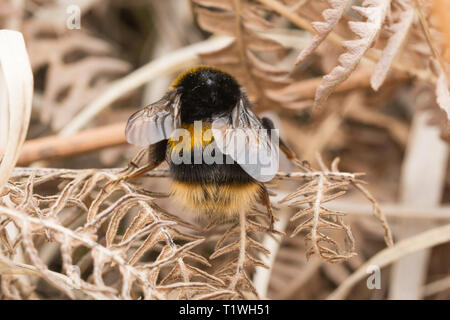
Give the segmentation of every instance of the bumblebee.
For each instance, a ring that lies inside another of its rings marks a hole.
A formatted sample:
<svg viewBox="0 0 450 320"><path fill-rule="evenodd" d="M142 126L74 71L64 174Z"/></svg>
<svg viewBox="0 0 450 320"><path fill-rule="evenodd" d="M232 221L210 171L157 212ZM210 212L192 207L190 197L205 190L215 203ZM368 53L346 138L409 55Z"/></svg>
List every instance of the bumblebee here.
<svg viewBox="0 0 450 320"><path fill-rule="evenodd" d="M266 205L273 225L274 219L268 193L263 183L272 180L278 169L278 149L283 150L290 159L296 157L277 136L272 122L267 118L260 119L253 113L251 104L239 83L230 75L216 68L207 66L199 66L188 70L176 78L165 95L158 101L138 111L130 116L126 128L126 137L128 142L137 146L149 146L149 163L126 178L133 178L157 167L164 161L168 161L172 180L172 195L184 205L215 220L229 221L235 219L240 212L248 210L258 198ZM183 134L174 134L181 130Z"/></svg>

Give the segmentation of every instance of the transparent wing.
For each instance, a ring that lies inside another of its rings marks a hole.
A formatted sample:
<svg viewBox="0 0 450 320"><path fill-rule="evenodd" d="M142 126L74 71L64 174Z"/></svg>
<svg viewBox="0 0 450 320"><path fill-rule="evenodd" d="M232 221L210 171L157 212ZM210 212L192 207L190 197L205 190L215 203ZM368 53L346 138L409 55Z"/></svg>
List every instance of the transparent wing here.
<svg viewBox="0 0 450 320"><path fill-rule="evenodd" d="M215 119L212 124L212 133L219 149L223 154L227 154L243 168L245 172L255 179L261 182L265 182L269 181L274 177L278 170L279 159L278 136L277 130L266 130L263 126L260 119L250 110L248 100L243 96L233 110L231 116L225 116Z"/></svg>
<svg viewBox="0 0 450 320"><path fill-rule="evenodd" d="M180 95L173 91L166 94L162 99L134 113L128 120L125 132L127 141L131 144L138 146L147 146L169 138L172 132L178 127L180 104Z"/></svg>

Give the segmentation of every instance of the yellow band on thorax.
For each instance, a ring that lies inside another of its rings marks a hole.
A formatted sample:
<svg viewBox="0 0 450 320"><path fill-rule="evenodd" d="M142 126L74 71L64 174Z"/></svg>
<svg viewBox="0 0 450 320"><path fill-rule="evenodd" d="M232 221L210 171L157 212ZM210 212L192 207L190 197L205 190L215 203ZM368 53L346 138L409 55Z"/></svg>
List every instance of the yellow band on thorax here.
<svg viewBox="0 0 450 320"><path fill-rule="evenodd" d="M178 75L175 80L171 83L169 90L173 90L177 85L179 85L182 80L189 74L198 72L202 70L209 69L220 72L224 73L223 71L218 68L210 66L204 65L200 65L198 66L192 67Z"/></svg>
<svg viewBox="0 0 450 320"><path fill-rule="evenodd" d="M211 125L210 123L202 121L197 121L193 124L181 124L181 128L177 130L177 134L172 138L172 137L168 140L170 147L171 152L175 147L186 149L191 149L191 150L195 148L202 149L211 143L214 139L212 134Z"/></svg>

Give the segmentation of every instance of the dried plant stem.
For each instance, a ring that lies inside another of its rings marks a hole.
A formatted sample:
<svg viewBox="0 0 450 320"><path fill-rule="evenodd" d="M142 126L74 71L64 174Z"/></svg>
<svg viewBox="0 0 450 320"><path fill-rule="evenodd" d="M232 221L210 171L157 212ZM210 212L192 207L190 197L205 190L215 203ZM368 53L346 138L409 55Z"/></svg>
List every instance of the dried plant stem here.
<svg viewBox="0 0 450 320"><path fill-rule="evenodd" d="M279 2L274 0L257 0L260 2L289 20L296 25L314 34L317 33L312 26L310 21L296 14L295 11ZM330 32L327 38L327 40L337 45L341 46L344 39L340 36L334 32Z"/></svg>
<svg viewBox="0 0 450 320"><path fill-rule="evenodd" d="M381 203L380 206L381 211L390 219L424 220L428 221L430 220L450 220L450 206L433 207L431 206L414 206L406 204L385 203ZM357 201L343 201L337 200L329 203L329 208L333 210L341 210L351 215L358 216L367 216L373 214L373 206Z"/></svg>
<svg viewBox="0 0 450 320"><path fill-rule="evenodd" d="M317 191L315 201L313 205L313 216L311 232L311 242L315 253L320 256L320 249L318 245L318 240L317 236L318 232L319 219L321 211L321 203L323 194L324 184L324 176L320 175L318 179L317 187Z"/></svg>
<svg viewBox="0 0 450 320"><path fill-rule="evenodd" d="M284 172L278 172L275 177L281 180L285 179L294 180L309 180L317 178L321 175L324 175L332 179L334 178L346 180L353 180L365 175L361 173L333 172L290 172L292 173ZM20 176L29 176L33 171L38 176L51 174L60 175L77 175L88 170L93 170L91 169L69 169L47 168L22 168L18 167L13 170L13 176L17 177ZM169 170L161 169L155 169L142 176L145 177L169 177L170 174ZM111 173L116 174L123 170L123 168L111 168L109 169L95 169L99 172Z"/></svg>
<svg viewBox="0 0 450 320"><path fill-rule="evenodd" d="M59 133L65 136L77 132L86 125L93 118L105 108L125 94L164 74L170 74L181 70L199 61L197 56L199 53L217 50L229 44L233 39L229 37L218 37L199 42L183 48L176 50L171 53L158 58L136 70L125 77L113 83L97 98L87 106Z"/></svg>
<svg viewBox="0 0 450 320"><path fill-rule="evenodd" d="M386 217L384 213L381 209L380 206L375 199L365 187L359 183L353 183L354 186L363 193L363 194L372 204L373 208L373 212L375 216L380 222L385 232L385 241L388 246L392 246L393 244L393 237L387 221Z"/></svg>
<svg viewBox="0 0 450 320"><path fill-rule="evenodd" d="M7 19L6 23L7 29L13 30L17 30L17 31L21 30L22 22L23 20L22 11L25 5L25 0L12 0L11 3L12 4L14 9L13 9L16 13L12 15L11 16L11 17Z"/></svg>
<svg viewBox="0 0 450 320"><path fill-rule="evenodd" d="M247 56L247 50L244 41L242 26L241 11L241 0L233 0L233 5L235 13L234 15L235 17L236 40L238 44L240 60L244 68L246 77L248 82L255 91L256 89L256 95L264 99L264 97L261 93L260 86L256 85L255 80L251 72L250 73L250 68Z"/></svg>
<svg viewBox="0 0 450 320"><path fill-rule="evenodd" d="M281 179L295 179L297 178L303 180L308 180L316 178L320 178L321 176L325 175L332 178L333 177L342 179L347 180L353 180L365 174L359 173L355 173L335 172L331 172L325 171L323 172L293 172L291 173L279 172L276 174L276 178Z"/></svg>
<svg viewBox="0 0 450 320"><path fill-rule="evenodd" d="M411 205L439 206L445 185L445 175L448 159L449 150L447 144L439 138L439 129L428 125L429 112L416 111L412 123L407 151L402 164L401 187L400 191L401 202ZM389 296L393 299L421 299L421 289L425 281L430 258L431 250L423 250L400 260L393 265L390 281L390 289ZM435 222L431 221L415 224L410 221L402 221L396 232L397 239L407 238L435 226Z"/></svg>
<svg viewBox="0 0 450 320"><path fill-rule="evenodd" d="M418 15L421 27L426 39L428 45L434 57L438 62L439 63L442 70L446 70L444 61L443 61L441 56L434 43L431 36L429 26L422 9L422 6L419 0L414 0L415 7Z"/></svg>
<svg viewBox="0 0 450 320"><path fill-rule="evenodd" d="M435 13L438 17L440 26L439 27L440 31L446 35L446 48L448 51L446 57L447 62L450 63L450 3L446 0L434 0L432 3L434 15Z"/></svg>
<svg viewBox="0 0 450 320"><path fill-rule="evenodd" d="M367 268L370 266L375 265L382 268L412 253L450 241L450 224L441 227L435 228L398 242L391 247L389 247L379 252L365 263L349 277L331 294L326 298L333 300L344 299L350 291L353 286L361 280L367 277Z"/></svg>
<svg viewBox="0 0 450 320"><path fill-rule="evenodd" d="M423 287L422 291L422 295L423 297L427 297L441 292L450 289L450 276L448 276L441 279L428 284Z"/></svg>
<svg viewBox="0 0 450 320"><path fill-rule="evenodd" d="M24 168L16 167L13 171L12 177L27 177L34 172L36 175L36 177L45 176L49 180L53 178L60 177L69 179L77 176L82 173L93 169L69 169L47 168ZM170 175L169 170L159 169L155 169L145 174L145 177L169 177ZM124 170L122 168L112 168L108 169L95 169L97 173L106 173L118 175L114 177L117 178L119 173Z"/></svg>
<svg viewBox="0 0 450 320"><path fill-rule="evenodd" d="M25 141L17 163L19 165L27 165L36 161L75 156L80 154L118 145L125 144L126 140L124 132L126 122L118 123L86 130L65 137L57 136L51 136Z"/></svg>
<svg viewBox="0 0 450 320"><path fill-rule="evenodd" d="M258 295L262 299L266 299L270 281L273 266L275 262L277 254L281 244L282 240L280 235L265 234L262 245L270 251L270 254L261 254L260 257L265 264L269 266L269 268L257 267L253 278L253 282ZM274 229L284 233L288 225L291 212L286 208L277 215L279 219L274 225Z"/></svg>
<svg viewBox="0 0 450 320"><path fill-rule="evenodd" d="M233 277L230 282L228 289L230 290L234 290L238 282L241 277L241 273L244 272L244 265L246 253L246 240L247 236L246 231L246 211L241 211L239 215L240 238L239 239L239 252L238 261L236 267L236 271Z"/></svg>

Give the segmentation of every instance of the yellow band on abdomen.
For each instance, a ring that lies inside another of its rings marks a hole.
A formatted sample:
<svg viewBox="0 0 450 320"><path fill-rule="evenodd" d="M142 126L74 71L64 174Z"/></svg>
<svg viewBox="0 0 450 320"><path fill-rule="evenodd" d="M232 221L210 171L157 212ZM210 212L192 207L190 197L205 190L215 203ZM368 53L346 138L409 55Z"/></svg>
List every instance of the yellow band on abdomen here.
<svg viewBox="0 0 450 320"><path fill-rule="evenodd" d="M245 183L238 183L222 184L222 185L211 183L202 184L189 182L173 181L172 187L173 194L178 201L190 208L220 220L227 220L236 217L242 211L247 211L255 202L261 191L261 186L255 182Z"/></svg>

